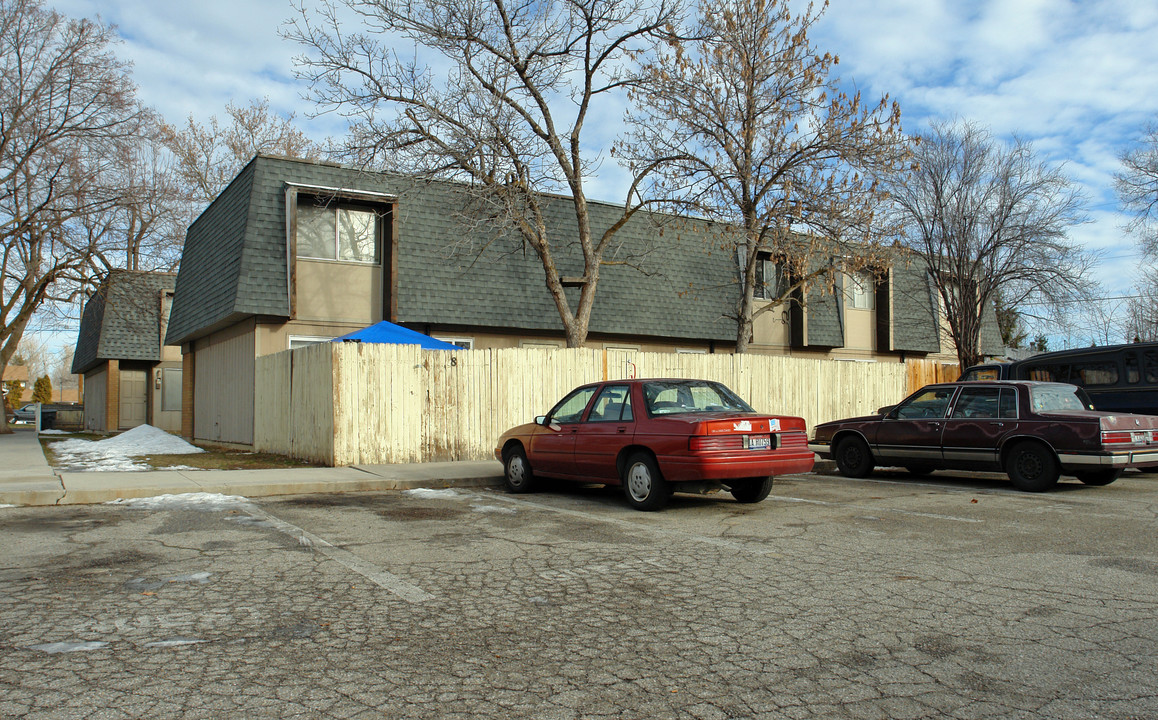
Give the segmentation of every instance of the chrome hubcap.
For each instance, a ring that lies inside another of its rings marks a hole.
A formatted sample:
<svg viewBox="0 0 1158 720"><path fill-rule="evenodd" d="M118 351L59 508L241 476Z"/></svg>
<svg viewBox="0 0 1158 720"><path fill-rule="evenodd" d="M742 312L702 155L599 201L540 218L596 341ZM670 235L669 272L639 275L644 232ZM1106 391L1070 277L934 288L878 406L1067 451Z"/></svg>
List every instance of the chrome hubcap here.
<svg viewBox="0 0 1158 720"><path fill-rule="evenodd" d="M512 485L519 486L525 481L525 468L523 460L520 456L513 456L508 460L507 469L507 479Z"/></svg>
<svg viewBox="0 0 1158 720"><path fill-rule="evenodd" d="M652 487L652 479L649 471L646 465L642 463L636 463L629 468L628 479L628 491L633 499L637 501L645 501L650 494Z"/></svg>

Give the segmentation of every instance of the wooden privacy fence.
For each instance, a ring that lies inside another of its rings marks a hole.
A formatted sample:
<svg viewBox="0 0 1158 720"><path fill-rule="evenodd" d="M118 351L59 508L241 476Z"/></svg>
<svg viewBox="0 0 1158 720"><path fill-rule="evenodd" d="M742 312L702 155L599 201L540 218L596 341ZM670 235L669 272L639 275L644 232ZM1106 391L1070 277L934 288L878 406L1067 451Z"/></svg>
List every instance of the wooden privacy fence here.
<svg viewBox="0 0 1158 720"><path fill-rule="evenodd" d="M906 363L849 362L763 355L645 353L594 349L526 349L427 351L412 345L323 343L256 359L254 449L335 465L491 459L496 439L503 431L547 412L566 392L583 383L631 377L693 377L722 381L760 411L804 417L810 427L819 422L871 412L905 397L912 374L935 372Z"/></svg>

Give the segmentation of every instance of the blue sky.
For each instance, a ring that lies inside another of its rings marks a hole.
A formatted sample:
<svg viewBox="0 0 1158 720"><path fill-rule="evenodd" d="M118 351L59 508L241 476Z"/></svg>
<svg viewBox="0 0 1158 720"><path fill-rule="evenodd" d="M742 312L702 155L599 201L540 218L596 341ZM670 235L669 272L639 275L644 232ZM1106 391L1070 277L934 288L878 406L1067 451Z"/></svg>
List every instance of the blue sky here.
<svg viewBox="0 0 1158 720"><path fill-rule="evenodd" d="M1091 222L1074 229L1072 238L1105 254L1096 276L1110 297L1128 294L1140 257L1123 231L1112 184L1120 153L1139 138L1146 124L1158 118L1158 3L1129 0L873 0L834 0L811 36L817 48L840 56L839 73L846 86L859 88L867 100L887 93L901 104L905 130L918 132L932 119L964 118L989 127L998 138L1017 136L1032 142L1042 158L1061 164L1087 195ZM293 57L300 49L279 37L278 28L293 12L288 0L200 0L188 4L150 0L61 0L51 4L66 15L96 17L117 25L124 42L116 52L133 63L141 98L176 124L192 113L199 120L224 113L225 103L268 97L275 111L296 113L303 128L318 138L342 133L343 127L335 117L308 119L312 107L300 97L304 88L293 78ZM589 194L599 199L621 200L625 178L606 160ZM591 136L614 138L620 125L617 113L607 112Z"/></svg>

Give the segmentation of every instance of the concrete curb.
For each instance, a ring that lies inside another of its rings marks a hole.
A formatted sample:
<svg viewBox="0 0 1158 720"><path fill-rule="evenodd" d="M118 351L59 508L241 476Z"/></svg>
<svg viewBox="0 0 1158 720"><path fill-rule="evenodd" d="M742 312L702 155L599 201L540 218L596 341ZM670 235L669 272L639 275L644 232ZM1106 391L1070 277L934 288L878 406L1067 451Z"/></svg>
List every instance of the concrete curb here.
<svg viewBox="0 0 1158 720"><path fill-rule="evenodd" d="M214 493L252 497L322 493L393 491L419 488L481 487L502 485L502 465L496 461L472 462L318 468L250 470L166 470L135 472L63 472L52 481L37 479L8 481L0 485L0 504L27 506L95 504L127 499L189 493Z"/></svg>

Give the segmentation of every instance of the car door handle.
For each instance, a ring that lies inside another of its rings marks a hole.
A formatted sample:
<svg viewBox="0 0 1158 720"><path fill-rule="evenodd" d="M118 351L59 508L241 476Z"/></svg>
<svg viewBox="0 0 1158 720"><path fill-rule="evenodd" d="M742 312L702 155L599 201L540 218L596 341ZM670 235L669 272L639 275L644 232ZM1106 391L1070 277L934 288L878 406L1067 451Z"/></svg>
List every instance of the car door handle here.
<svg viewBox="0 0 1158 720"><path fill-rule="evenodd" d="M621 426L617 428L617 431L620 433L625 433L626 429L626 427L625 426Z"/></svg>
<svg viewBox="0 0 1158 720"><path fill-rule="evenodd" d="M1004 427L1006 423L1000 422L991 422L990 425L994 427Z"/></svg>

